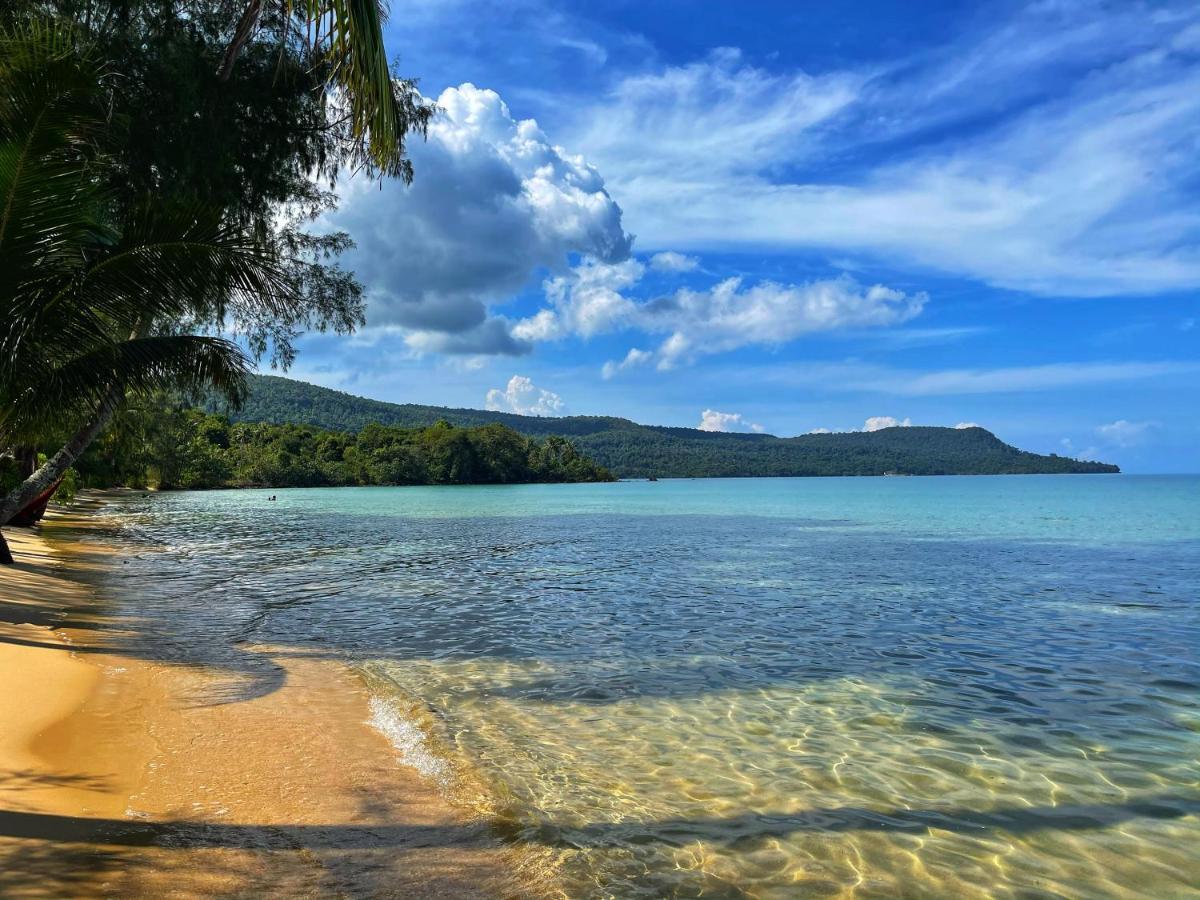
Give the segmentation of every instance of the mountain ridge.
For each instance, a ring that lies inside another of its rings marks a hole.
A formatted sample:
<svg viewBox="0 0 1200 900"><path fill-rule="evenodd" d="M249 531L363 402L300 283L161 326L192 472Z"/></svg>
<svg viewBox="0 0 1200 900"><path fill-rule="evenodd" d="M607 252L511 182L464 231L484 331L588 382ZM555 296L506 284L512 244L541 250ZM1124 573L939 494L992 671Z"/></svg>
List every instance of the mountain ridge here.
<svg viewBox="0 0 1200 900"><path fill-rule="evenodd" d="M703 431L675 426L645 425L614 416L535 417L497 411L384 402L277 376L254 375L245 406L229 415L233 421L287 423L355 433L370 424L421 427L443 420L462 427L498 422L534 438L553 434L570 438L577 448L622 477L714 477L769 476L1096 473L1119 473L1117 466L1025 451L1008 445L986 429L927 426L894 427L870 432L848 432L781 437L769 434ZM205 405L209 411L223 411L219 403L210 399Z"/></svg>

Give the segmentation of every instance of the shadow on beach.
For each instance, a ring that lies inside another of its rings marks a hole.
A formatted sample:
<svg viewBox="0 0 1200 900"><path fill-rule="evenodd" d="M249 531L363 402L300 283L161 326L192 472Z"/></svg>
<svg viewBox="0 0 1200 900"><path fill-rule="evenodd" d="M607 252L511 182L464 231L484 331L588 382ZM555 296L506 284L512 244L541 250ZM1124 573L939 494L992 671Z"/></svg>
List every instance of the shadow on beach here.
<svg viewBox="0 0 1200 900"><path fill-rule="evenodd" d="M958 808L874 810L858 807L816 809L794 814L748 814L726 818L676 819L642 822L600 823L563 829L547 824L534 829L494 827L506 840L536 842L558 847L601 847L628 841L633 835L678 846L697 839L733 845L749 840L783 837L799 832L840 833L862 831L924 834L934 831L965 833L999 832L1016 835L1045 830L1080 831L1107 828L1137 819L1177 819L1200 813L1200 798L1151 795L1116 804L1087 804L1034 807L1008 807L979 811ZM245 825L198 821L141 822L128 820L78 817L9 810L0 812L0 837L92 844L98 847L160 847L166 849L277 849L346 850L388 847L410 848L456 846L478 836L479 826L431 826L405 823L389 824Z"/></svg>
<svg viewBox="0 0 1200 900"><path fill-rule="evenodd" d="M20 849L8 854L6 870L0 872L0 894L23 895L51 882L60 890L91 888L120 873L128 877L132 868L152 868L158 878L177 878L183 872L172 859L173 854L190 852L186 876L195 885L196 866L204 867L204 878L247 891L270 885L275 896L288 895L287 883L262 879L296 877L290 869L271 875L260 867L283 850L309 854L323 863L312 872L304 890L339 890L338 863L360 869L371 866L372 856L384 853L394 865L396 855L463 846L479 840L479 827L417 825L408 823L296 825L273 824L245 825L200 821L141 822L116 819L86 818L12 810L0 811L0 839L19 842ZM1042 807L1006 807L983 811L961 809L880 811L854 807L816 809L797 814L594 824L561 830L549 824L535 830L515 829L499 835L509 842L533 843L556 849L607 849L654 843L677 848L700 841L737 849L800 832L843 833L863 831L924 834L939 830L961 833L1021 834L1041 830L1068 832L1107 828L1138 819L1176 819L1200 813L1200 800L1153 794L1121 804ZM436 880L425 882L420 896L441 896ZM396 886L388 896L405 896L402 886ZM251 866L242 852L250 852L258 862ZM153 852L127 853L132 847Z"/></svg>

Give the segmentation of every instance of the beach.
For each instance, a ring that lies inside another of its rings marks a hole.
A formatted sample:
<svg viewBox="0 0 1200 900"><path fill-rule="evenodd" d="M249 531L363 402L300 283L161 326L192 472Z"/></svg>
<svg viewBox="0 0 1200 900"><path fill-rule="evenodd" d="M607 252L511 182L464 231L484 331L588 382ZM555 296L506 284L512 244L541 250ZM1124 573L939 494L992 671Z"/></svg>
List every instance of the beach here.
<svg viewBox="0 0 1200 900"><path fill-rule="evenodd" d="M206 667L156 658L154 636L139 632L139 616L111 592L121 584L121 549L89 534L88 508L100 502L93 494L69 513L55 512L38 529L7 529L17 564L0 572L0 718L0 896L298 896L492 897L529 895L529 887L517 883L510 855L479 818L447 801L436 784L402 763L386 737L370 725L369 699L361 676L337 661L251 646L278 673L270 690L235 697L223 675Z"/></svg>

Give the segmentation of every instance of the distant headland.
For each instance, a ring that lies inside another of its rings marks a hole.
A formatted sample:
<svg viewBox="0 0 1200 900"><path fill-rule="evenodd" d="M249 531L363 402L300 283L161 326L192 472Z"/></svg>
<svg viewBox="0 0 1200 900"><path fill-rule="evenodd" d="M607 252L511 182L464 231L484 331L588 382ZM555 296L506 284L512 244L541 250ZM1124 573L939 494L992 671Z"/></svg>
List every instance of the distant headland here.
<svg viewBox="0 0 1200 900"><path fill-rule="evenodd" d="M306 425L335 431L356 432L371 424L417 428L443 421L462 427L499 423L534 439L554 435L568 438L578 451L623 478L1020 474L1118 473L1119 466L1021 450L1005 443L982 427L959 428L918 426L887 428L871 432L823 433L784 438L768 434L709 432L688 428L642 425L623 418L600 416L534 417L502 412L395 403L368 399L286 378L260 375L252 377L248 397L241 410L228 413L234 422L262 422ZM226 411L217 400L205 403L209 412Z"/></svg>

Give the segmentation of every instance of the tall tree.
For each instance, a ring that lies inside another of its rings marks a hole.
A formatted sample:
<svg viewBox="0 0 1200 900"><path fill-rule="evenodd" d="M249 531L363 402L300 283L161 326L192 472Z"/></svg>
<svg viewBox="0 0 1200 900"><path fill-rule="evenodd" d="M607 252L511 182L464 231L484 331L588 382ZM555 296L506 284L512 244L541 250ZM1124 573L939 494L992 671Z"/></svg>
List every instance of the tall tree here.
<svg viewBox="0 0 1200 900"><path fill-rule="evenodd" d="M336 183L349 172L364 177L413 177L405 142L412 133L423 133L433 113L412 82L391 76L382 37L383 7L375 0L271 0L247 5L247 0L14 0L0 9L0 17L21 20L40 10L72 23L83 42L102 58L114 76L107 104L114 118L124 123L108 177L119 210L135 211L146 198L202 198L274 248L301 301L275 313L232 305L224 311L255 357L285 366L293 360L295 335L310 328L351 331L363 321L362 287L336 260L352 243L345 233L317 233L312 224L336 205Z"/></svg>
<svg viewBox="0 0 1200 900"><path fill-rule="evenodd" d="M114 206L106 181L104 83L109 76L95 57L79 50L69 28L36 21L0 37L0 446L24 445L67 424L71 433L59 451L0 502L0 525L53 486L103 428L128 394L165 388L195 390L215 387L237 402L244 390L247 361L235 343L206 334L155 333L155 323L180 321L200 310L219 316L231 303L273 314L297 302L296 289L272 250L213 208L148 203L122 223L112 221ZM12 561L0 536L0 561Z"/></svg>

